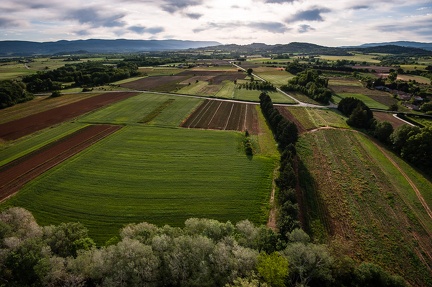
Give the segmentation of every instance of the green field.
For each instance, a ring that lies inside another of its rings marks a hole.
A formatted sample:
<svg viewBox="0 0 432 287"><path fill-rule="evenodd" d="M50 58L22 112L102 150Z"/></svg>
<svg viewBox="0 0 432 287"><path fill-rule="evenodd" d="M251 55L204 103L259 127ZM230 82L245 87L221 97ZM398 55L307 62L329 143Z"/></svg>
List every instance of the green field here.
<svg viewBox="0 0 432 287"><path fill-rule="evenodd" d="M369 55L363 54L355 54L352 56L338 56L322 55L319 57L321 61L322 60L332 61L343 60L358 62L364 62L374 64L379 64L381 60L373 59L377 56L376 55L368 54Z"/></svg>
<svg viewBox="0 0 432 287"><path fill-rule="evenodd" d="M344 98L351 97L356 98L362 101L370 108L380 109L387 110L388 106L385 105L378 102L367 96L362 94L350 93L337 93L339 94L333 96L333 101L337 104Z"/></svg>
<svg viewBox="0 0 432 287"><path fill-rule="evenodd" d="M143 93L137 96L129 98L116 104L91 113L80 118L78 122L95 124L97 123L130 124L137 124L147 115L151 113L160 105L169 99L173 100L171 104L163 110L148 124L153 125L173 127L179 126L183 119L193 111L202 101L201 99L164 95L149 93Z"/></svg>
<svg viewBox="0 0 432 287"><path fill-rule="evenodd" d="M346 130L331 130L327 129L303 135L300 139L297 148L302 161L300 179L303 190L308 227L317 241L329 243L342 252L357 259L376 263L395 273L403 276L411 282L430 282L430 273L419 255L431 251L432 243L429 235L432 230L432 222L417 197L413 189L403 175L371 140L359 133ZM430 207L432 195L432 183L406 164L390 155L418 188Z"/></svg>
<svg viewBox="0 0 432 287"><path fill-rule="evenodd" d="M315 129L321 127L349 128L346 122L346 118L337 111L329 109L321 109L300 107L296 107L286 107L303 126L306 130L310 130Z"/></svg>
<svg viewBox="0 0 432 287"><path fill-rule="evenodd" d="M144 93L86 115L71 123L65 123L9 145L0 150L0 163L5 163L89 124L104 123L123 124L122 129L45 173L25 186L19 193L1 205L2 209L9 206L21 206L31 211L41 225L79 221L89 229L91 237L101 245L114 236L118 235L118 230L127 223L146 221L159 225L181 226L188 217L204 217L233 222L245 219L258 223L266 223L275 159L275 145L267 142L268 135L254 136L253 141L260 145L251 159L245 155L242 145L243 133L232 131L217 131L177 128L181 121L201 103L201 99ZM150 123L138 123L151 113Z"/></svg>
<svg viewBox="0 0 432 287"><path fill-rule="evenodd" d="M21 206L31 211L41 225L78 221L89 228L91 237L101 244L117 234L119 229L125 224L145 221L159 225L181 226L188 217L204 217L236 222L243 219L248 219L257 223L264 223L266 216L266 203L270 192L274 162L270 158L255 156L250 161L240 148L242 136L239 132L228 132L176 129L141 126L128 126L46 173L23 188L17 195L6 202L7 206Z"/></svg>

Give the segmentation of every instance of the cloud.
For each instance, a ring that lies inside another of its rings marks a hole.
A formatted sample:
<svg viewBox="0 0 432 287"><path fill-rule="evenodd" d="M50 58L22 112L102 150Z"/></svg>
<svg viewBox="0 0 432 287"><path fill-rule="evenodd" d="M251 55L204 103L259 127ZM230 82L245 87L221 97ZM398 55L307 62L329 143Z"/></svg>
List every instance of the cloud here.
<svg viewBox="0 0 432 287"><path fill-rule="evenodd" d="M198 19L202 17L203 15L204 14L196 13L186 13L183 15L185 15L189 18L194 19Z"/></svg>
<svg viewBox="0 0 432 287"><path fill-rule="evenodd" d="M292 3L297 1L301 1L299 0L265 0L265 3L276 3L280 4L287 3Z"/></svg>
<svg viewBox="0 0 432 287"><path fill-rule="evenodd" d="M288 31L288 29L284 24L276 22L254 22L247 25L245 26L248 26L252 28L273 33L283 33L287 31Z"/></svg>
<svg viewBox="0 0 432 287"><path fill-rule="evenodd" d="M208 23L198 28L193 29L194 33L202 32L208 30L216 29L220 30L227 29L237 29L242 27L251 28L254 30L258 30L263 31L274 33L283 33L289 30L284 24L276 22L236 22L216 23Z"/></svg>
<svg viewBox="0 0 432 287"><path fill-rule="evenodd" d="M204 0L163 0L164 4L161 5L161 8L165 11L171 13L171 14L177 12L177 11L185 9L191 6L197 6L202 4Z"/></svg>
<svg viewBox="0 0 432 287"><path fill-rule="evenodd" d="M105 11L103 11L99 8L81 8L83 9L78 9L70 11L67 15L65 19L72 20L76 20L82 24L88 24L94 27L122 27L126 24L120 20L126 15L122 14L117 14L111 15Z"/></svg>
<svg viewBox="0 0 432 287"><path fill-rule="evenodd" d="M424 36L428 36L429 39L432 39L432 19L421 19L423 20L415 21L411 21L403 23L380 25L376 27L379 32L388 33L397 33L408 32L412 34L415 34Z"/></svg>
<svg viewBox="0 0 432 287"><path fill-rule="evenodd" d="M351 9L356 10L362 10L371 8L370 6L366 5L355 5L357 6L352 6Z"/></svg>
<svg viewBox="0 0 432 287"><path fill-rule="evenodd" d="M308 33L306 32L317 30L309 25L303 24L305 25L299 25L298 30L299 33Z"/></svg>
<svg viewBox="0 0 432 287"><path fill-rule="evenodd" d="M148 28L143 26L135 25L137 26L132 26L127 29L138 34L146 34L144 33L153 34L158 34L162 32L164 32L165 29L162 27L152 27Z"/></svg>
<svg viewBox="0 0 432 287"><path fill-rule="evenodd" d="M289 22L310 21L320 21L318 22L324 21L324 20L321 14L331 12L331 10L326 8L321 8L317 7L309 10L303 10L298 12L292 16L287 18L286 21Z"/></svg>
<svg viewBox="0 0 432 287"><path fill-rule="evenodd" d="M22 21L17 20L4 17L0 17L0 28L5 28L18 27L22 27L26 26L24 22Z"/></svg>

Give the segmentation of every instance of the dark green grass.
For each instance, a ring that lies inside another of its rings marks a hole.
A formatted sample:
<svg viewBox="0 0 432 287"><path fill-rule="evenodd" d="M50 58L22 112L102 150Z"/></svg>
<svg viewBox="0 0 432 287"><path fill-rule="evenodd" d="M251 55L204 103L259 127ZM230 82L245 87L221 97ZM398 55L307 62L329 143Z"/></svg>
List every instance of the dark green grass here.
<svg viewBox="0 0 432 287"><path fill-rule="evenodd" d="M241 148L242 134L237 132L229 132L160 128L136 125L128 126L46 173L26 186L21 191L2 206L21 206L30 210L41 225L80 221L89 229L91 236L100 244L118 234L118 230L125 224L145 221L159 225L181 226L188 217L204 217L235 222L244 219L248 219L256 223L264 223L267 215L265 211L271 186L274 161L266 157L254 156L252 160L248 159Z"/></svg>

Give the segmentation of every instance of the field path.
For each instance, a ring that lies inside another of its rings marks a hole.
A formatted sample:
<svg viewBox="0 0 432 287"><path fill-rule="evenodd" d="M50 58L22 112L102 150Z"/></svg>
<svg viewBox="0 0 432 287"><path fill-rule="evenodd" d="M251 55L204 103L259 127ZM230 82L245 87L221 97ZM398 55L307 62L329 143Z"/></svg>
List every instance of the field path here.
<svg viewBox="0 0 432 287"><path fill-rule="evenodd" d="M17 192L28 182L34 179L46 171L78 153L112 133L120 129L123 126L105 125L92 125L83 128L55 142L41 148L30 154L17 159L5 165L0 168L0 203Z"/></svg>
<svg viewBox="0 0 432 287"><path fill-rule="evenodd" d="M275 195L276 185L275 181L277 172L279 168L279 166L276 166L273 173L272 188L271 194L270 197L270 209L269 216L267 224L267 228L268 227L274 231L278 231L277 230L276 220L277 210L275 202Z"/></svg>

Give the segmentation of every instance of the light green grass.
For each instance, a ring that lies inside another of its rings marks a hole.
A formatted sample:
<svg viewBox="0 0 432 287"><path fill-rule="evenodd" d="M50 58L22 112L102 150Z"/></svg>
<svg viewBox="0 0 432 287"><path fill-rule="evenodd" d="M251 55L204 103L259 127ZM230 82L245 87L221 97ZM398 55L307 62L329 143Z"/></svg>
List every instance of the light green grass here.
<svg viewBox="0 0 432 287"><path fill-rule="evenodd" d="M338 111L330 109L307 108L303 107L294 107L286 107L305 128L306 130L310 130L321 127L349 128L346 122L346 117L342 116Z"/></svg>
<svg viewBox="0 0 432 287"><path fill-rule="evenodd" d="M322 60L332 61L343 60L358 62L365 62L374 64L378 64L381 62L380 61L376 59L372 59L376 57L375 55L365 54L355 54L352 56L338 56L322 55L319 57L321 61Z"/></svg>
<svg viewBox="0 0 432 287"><path fill-rule="evenodd" d="M388 108L387 106L376 101L367 96L362 94L346 93L337 93L339 94L333 96L333 99L336 104L337 104L344 98L351 97L356 98L364 102L369 108L382 109L387 110Z"/></svg>
<svg viewBox="0 0 432 287"><path fill-rule="evenodd" d="M274 161L266 157L255 155L252 160L248 159L241 148L242 134L237 132L207 131L190 129L175 129L140 126L128 126L99 142L83 152L49 171L24 187L21 191L2 206L21 206L31 211L41 225L79 221L89 229L91 237L101 244L117 234L119 229L126 224L146 221L160 226L167 224L174 226L182 226L185 220L192 217L203 217L235 222L244 219L248 219L256 223L264 223L267 215L265 211L271 186Z"/></svg>
<svg viewBox="0 0 432 287"><path fill-rule="evenodd" d="M186 116L191 113L202 100L193 98L163 95L151 93L143 93L127 99L109 106L101 110L98 110L82 117L78 120L83 123L102 123L125 124L136 124L142 120L147 115L167 100L171 99L174 101L166 108L154 119L150 122L145 124L175 127L179 125Z"/></svg>

